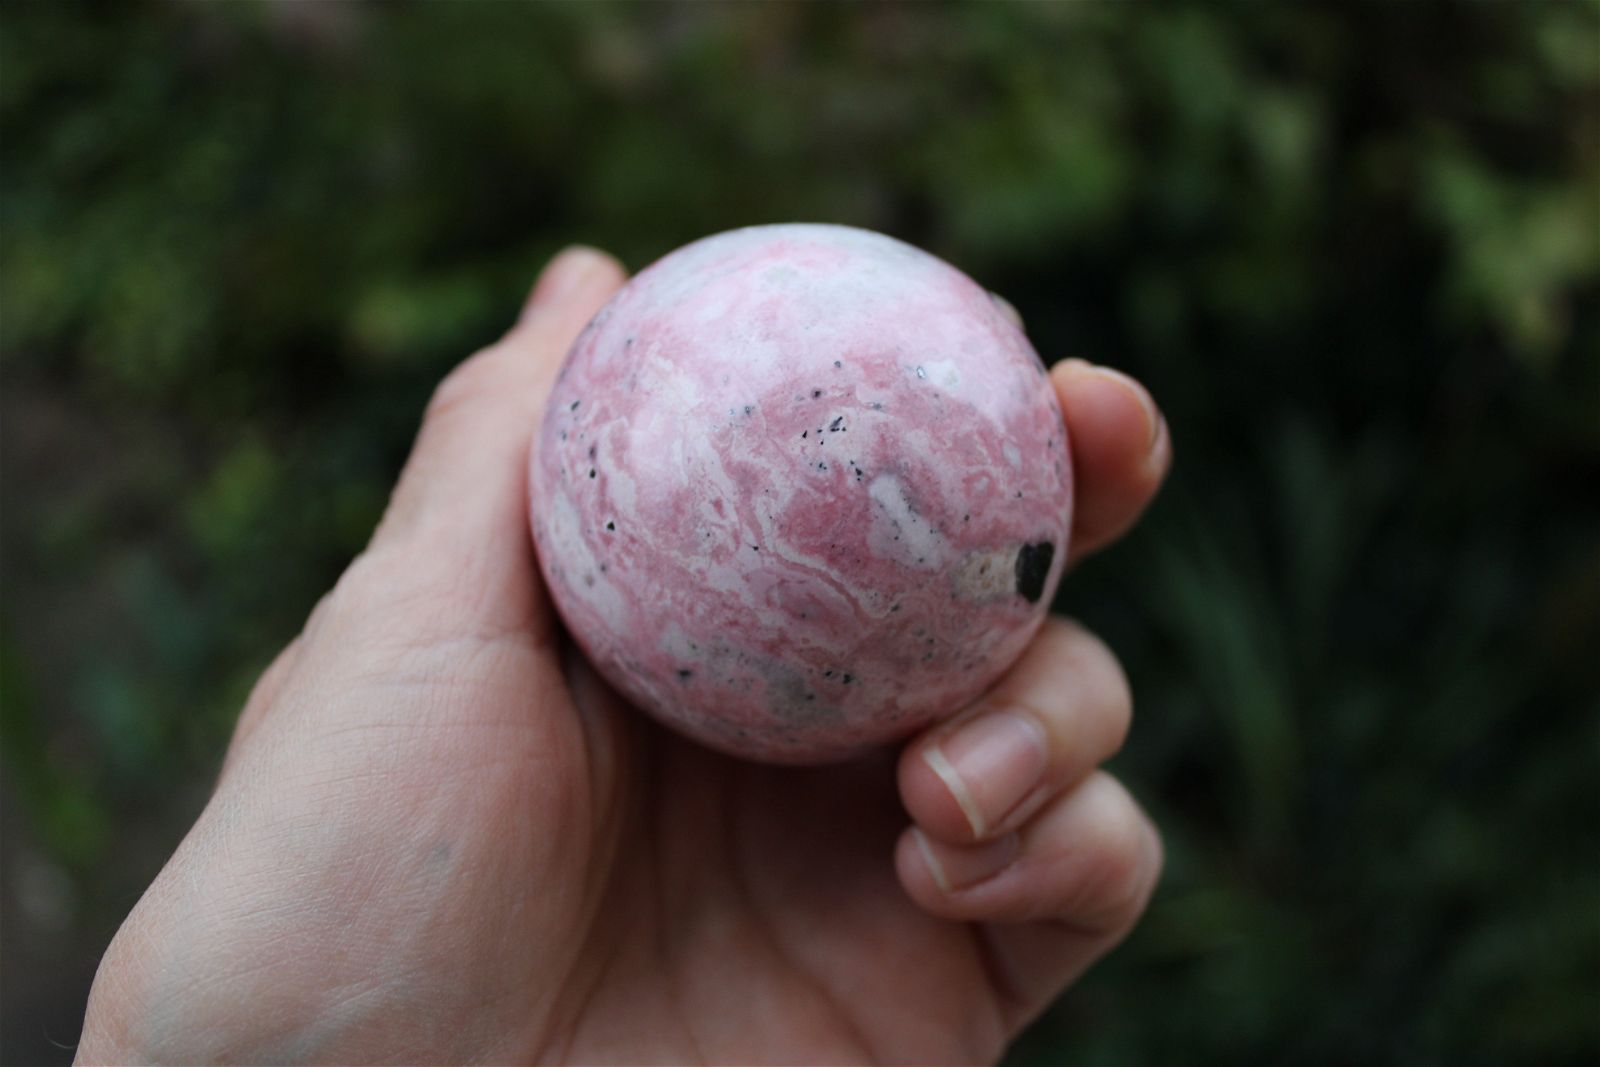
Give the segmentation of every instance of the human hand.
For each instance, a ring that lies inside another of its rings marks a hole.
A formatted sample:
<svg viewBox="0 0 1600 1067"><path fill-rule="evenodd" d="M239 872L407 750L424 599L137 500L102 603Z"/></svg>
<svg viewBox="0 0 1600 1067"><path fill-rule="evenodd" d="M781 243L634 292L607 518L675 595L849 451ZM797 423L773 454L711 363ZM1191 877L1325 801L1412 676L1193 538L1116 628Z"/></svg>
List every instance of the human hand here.
<svg viewBox="0 0 1600 1067"><path fill-rule="evenodd" d="M1070 621L1049 621L1018 665L974 708L890 754L825 769L748 765L692 745L625 706L565 641L538 574L526 516L526 449L569 342L625 278L611 258L579 248L554 260L507 338L459 366L440 386L378 531L250 695L210 803L107 949L90 998L79 1062L826 1062L994 1060L1025 1023L1132 927L1156 881L1162 850L1137 804L1098 765L1120 747L1131 702L1120 666L1100 642ZM1070 360L1053 371L1075 453L1075 555L1121 535L1153 495L1171 458L1167 429L1143 388L1112 373Z"/></svg>

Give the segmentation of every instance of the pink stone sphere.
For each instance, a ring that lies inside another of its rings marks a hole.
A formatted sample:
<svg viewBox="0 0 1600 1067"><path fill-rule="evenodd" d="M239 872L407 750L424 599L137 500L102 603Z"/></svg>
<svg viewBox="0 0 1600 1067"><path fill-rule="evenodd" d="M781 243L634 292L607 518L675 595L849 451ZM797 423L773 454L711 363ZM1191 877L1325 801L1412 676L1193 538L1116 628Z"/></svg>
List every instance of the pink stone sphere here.
<svg viewBox="0 0 1600 1067"><path fill-rule="evenodd" d="M684 246L637 275L597 315L571 348L532 448L530 510L540 564L558 611L589 659L614 687L653 716L710 747L751 759L794 764L840 760L907 735L971 703L1015 661L1040 625L1065 565L1072 496L1071 467L1062 415L1045 367L1022 332L983 288L940 259L881 234L841 226L796 224L732 230Z"/></svg>

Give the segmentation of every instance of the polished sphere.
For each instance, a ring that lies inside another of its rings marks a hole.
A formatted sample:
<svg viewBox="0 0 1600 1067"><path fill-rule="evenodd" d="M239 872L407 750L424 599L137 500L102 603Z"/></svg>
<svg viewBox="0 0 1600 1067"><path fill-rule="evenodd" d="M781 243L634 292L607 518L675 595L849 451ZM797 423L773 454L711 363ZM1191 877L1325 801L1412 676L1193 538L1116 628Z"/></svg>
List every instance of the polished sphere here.
<svg viewBox="0 0 1600 1067"><path fill-rule="evenodd" d="M612 685L658 719L709 746L752 759L796 763L835 761L907 735L978 697L1017 658L1040 624L1064 566L1071 511L1071 466L1061 413L1045 367L1020 329L981 286L936 257L880 234L833 225L755 227L716 235L680 248L637 275L574 342L532 447L530 509L540 563L558 611L589 658Z"/></svg>

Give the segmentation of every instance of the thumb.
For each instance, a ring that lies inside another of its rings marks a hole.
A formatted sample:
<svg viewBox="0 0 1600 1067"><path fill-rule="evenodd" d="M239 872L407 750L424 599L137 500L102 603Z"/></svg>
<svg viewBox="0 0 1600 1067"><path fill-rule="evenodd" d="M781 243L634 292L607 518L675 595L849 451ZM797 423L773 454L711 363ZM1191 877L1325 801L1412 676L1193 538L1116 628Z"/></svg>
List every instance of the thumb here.
<svg viewBox="0 0 1600 1067"><path fill-rule="evenodd" d="M460 563L465 552L475 559L506 560L508 551L527 557L526 464L532 435L562 361L576 336L626 280L625 272L611 255L576 245L558 254L541 274L515 327L500 341L458 365L438 386L429 404L415 445L371 545L375 550L403 542L426 542L431 563Z"/></svg>

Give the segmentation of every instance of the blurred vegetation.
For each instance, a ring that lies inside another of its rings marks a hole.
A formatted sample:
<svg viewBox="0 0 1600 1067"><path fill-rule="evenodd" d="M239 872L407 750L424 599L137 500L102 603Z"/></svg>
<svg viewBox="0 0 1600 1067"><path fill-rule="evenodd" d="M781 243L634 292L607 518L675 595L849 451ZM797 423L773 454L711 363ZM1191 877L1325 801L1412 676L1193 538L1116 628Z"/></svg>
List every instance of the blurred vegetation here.
<svg viewBox="0 0 1600 1067"><path fill-rule="evenodd" d="M569 240L608 246L635 268L688 239L746 223L808 219L863 224L924 245L1012 298L1047 358L1081 354L1140 374L1164 403L1180 456L1171 488L1137 535L1066 582L1059 605L1106 632L1135 679L1140 719L1120 766L1167 830L1171 870L1145 927L1023 1040L1016 1063L1591 1063L1600 1051L1600 109L1600 4L1550 2L1459 5L752 5L266 4L6 5L0 24L0 355L3 362L4 598L0 605L0 725L4 749L6 1059L66 1059L97 952L199 807L248 684L368 535L431 386L455 360L506 327L537 265Z"/></svg>

